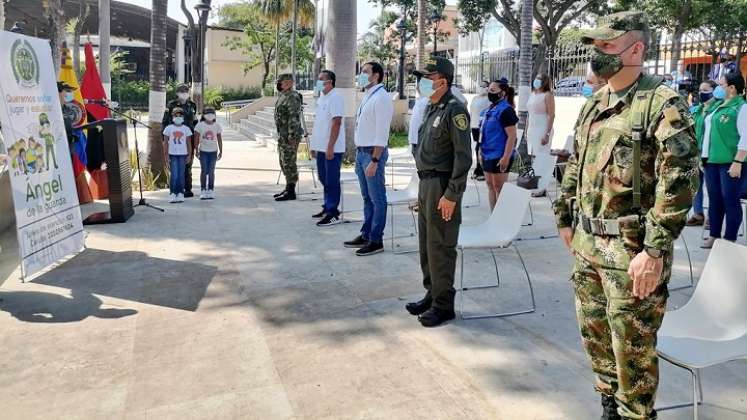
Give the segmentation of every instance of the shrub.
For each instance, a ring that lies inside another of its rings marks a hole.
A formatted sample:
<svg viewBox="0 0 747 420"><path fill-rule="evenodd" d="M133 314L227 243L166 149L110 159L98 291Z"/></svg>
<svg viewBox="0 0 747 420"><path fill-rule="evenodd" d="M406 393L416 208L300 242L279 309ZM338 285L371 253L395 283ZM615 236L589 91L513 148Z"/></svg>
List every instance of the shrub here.
<svg viewBox="0 0 747 420"><path fill-rule="evenodd" d="M138 108L142 109L148 107L148 98L150 86L149 82L144 80L136 80L130 81L117 79L112 81L112 100L119 102L122 108ZM261 89L257 87L223 88L222 87L210 87L205 89L205 104L219 109L221 102L228 101L250 99L255 99L261 97ZM180 84L172 79L166 83L166 98L167 102L176 99L176 87Z"/></svg>

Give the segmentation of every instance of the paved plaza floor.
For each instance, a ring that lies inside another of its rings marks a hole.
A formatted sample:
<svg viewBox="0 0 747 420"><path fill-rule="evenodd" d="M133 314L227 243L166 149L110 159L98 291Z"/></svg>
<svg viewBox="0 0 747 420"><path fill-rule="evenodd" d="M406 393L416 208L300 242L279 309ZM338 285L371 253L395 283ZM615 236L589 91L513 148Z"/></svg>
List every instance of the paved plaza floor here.
<svg viewBox="0 0 747 420"><path fill-rule="evenodd" d="M593 389L593 377L581 348L569 276L572 261L558 239L518 241L533 280L537 297L537 313L501 319L456 321L437 329L424 329L402 306L423 294L417 254L397 255L391 252L360 259L341 244L357 235L358 223L317 229L310 216L319 210L319 201L273 202L278 161L273 152L239 141L228 131L225 157L218 163L216 201L167 204L167 190L146 194L150 202L166 209L165 214L141 207L126 224L88 227L87 250L29 283L19 282L13 233L1 237L0 281L0 319L0 419L406 419L585 420L599 417L599 400ZM731 420L747 418L747 360L702 371L706 402L700 419ZM530 299L514 253L498 252L502 278L501 289L466 295L466 311L521 309ZM685 401L690 395L689 373L663 363L659 404ZM522 229L522 238L554 233L548 199L533 199L535 223ZM494 274L489 252L468 253L465 277L475 283ZM697 279L707 254L698 248L700 229L688 228L686 234ZM679 240L672 285L689 284L689 271L683 245ZM483 186L481 205L465 209L464 224L476 224L489 216ZM407 208L396 209L398 234L413 229ZM345 186L347 209L361 208L357 186ZM685 304L693 289L672 292L669 309ZM661 412L662 420L691 418L691 409ZM470 183L464 204L477 203L474 185ZM302 174L302 190L312 188L309 174ZM415 239L404 238L400 248L415 246ZM408 177L401 174L395 181L404 187Z"/></svg>

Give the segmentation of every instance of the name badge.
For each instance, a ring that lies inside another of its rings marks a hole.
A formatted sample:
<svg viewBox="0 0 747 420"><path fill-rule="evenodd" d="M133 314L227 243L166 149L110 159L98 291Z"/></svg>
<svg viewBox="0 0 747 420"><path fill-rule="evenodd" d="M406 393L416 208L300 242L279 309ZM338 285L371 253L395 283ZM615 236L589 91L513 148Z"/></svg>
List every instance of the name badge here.
<svg viewBox="0 0 747 420"><path fill-rule="evenodd" d="M441 118L440 114L439 116L437 116L433 123L432 127L435 128L437 128L440 124Z"/></svg>

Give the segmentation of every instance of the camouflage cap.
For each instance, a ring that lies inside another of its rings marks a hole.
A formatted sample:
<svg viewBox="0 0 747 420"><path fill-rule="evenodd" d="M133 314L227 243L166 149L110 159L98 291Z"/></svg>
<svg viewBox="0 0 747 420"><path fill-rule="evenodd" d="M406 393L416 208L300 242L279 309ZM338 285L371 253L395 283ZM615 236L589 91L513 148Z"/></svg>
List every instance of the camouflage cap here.
<svg viewBox="0 0 747 420"><path fill-rule="evenodd" d="M426 60L424 69L417 70L412 73L417 77L421 77L430 75L436 73L440 73L449 78L453 78L454 74L454 67L453 63L449 60L445 58L441 57L432 56Z"/></svg>
<svg viewBox="0 0 747 420"><path fill-rule="evenodd" d="M617 38L631 31L639 31L643 32L647 43L650 38L650 31L646 16L643 12L637 11L624 11L601 17L598 21L596 28L583 31L581 41L585 44L591 44L595 40L609 41Z"/></svg>
<svg viewBox="0 0 747 420"><path fill-rule="evenodd" d="M172 115L173 116L178 114L179 115L184 115L184 110L180 107L177 107L173 108L171 113Z"/></svg>
<svg viewBox="0 0 747 420"><path fill-rule="evenodd" d="M46 124L50 124L50 121L48 115L45 113L40 113L39 116L39 123L42 125Z"/></svg>
<svg viewBox="0 0 747 420"><path fill-rule="evenodd" d="M287 80L293 81L294 79L292 74L288 73L283 73L285 74L280 74L277 79L278 83L279 82Z"/></svg>
<svg viewBox="0 0 747 420"><path fill-rule="evenodd" d="M177 86L175 90L177 92L189 92L190 90L190 89L189 85L182 83Z"/></svg>

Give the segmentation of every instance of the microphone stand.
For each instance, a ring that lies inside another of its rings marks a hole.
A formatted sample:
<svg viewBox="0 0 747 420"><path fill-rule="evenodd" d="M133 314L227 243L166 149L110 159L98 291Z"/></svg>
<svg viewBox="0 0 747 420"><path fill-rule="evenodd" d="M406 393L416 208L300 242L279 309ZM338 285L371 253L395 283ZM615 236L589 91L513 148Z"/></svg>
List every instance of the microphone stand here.
<svg viewBox="0 0 747 420"><path fill-rule="evenodd" d="M141 166L139 158L139 148L137 132L137 124L152 130L152 127L133 117L124 113L114 109L102 101L96 101L95 103L102 106L117 115L122 117L131 122L134 133L136 156L136 161L139 183L139 190L140 198L138 202L134 207L139 206L147 207L161 212L165 212L165 209L147 203L145 198L143 196L143 183Z"/></svg>

